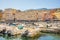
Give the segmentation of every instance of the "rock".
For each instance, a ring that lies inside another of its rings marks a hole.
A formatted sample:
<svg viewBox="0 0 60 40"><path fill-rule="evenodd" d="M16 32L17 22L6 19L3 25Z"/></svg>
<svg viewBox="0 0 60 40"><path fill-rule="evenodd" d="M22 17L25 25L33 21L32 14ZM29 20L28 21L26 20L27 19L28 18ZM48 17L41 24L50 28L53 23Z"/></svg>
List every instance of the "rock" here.
<svg viewBox="0 0 60 40"><path fill-rule="evenodd" d="M42 24L38 24L40 25L38 26L43 28L45 26Z"/></svg>

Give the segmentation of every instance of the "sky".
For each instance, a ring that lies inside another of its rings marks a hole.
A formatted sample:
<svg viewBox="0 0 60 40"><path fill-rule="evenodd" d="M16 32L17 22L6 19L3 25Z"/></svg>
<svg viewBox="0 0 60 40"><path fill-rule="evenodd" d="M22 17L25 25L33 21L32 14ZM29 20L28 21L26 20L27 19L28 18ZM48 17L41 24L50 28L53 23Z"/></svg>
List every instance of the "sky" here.
<svg viewBox="0 0 60 40"><path fill-rule="evenodd" d="M22 10L33 9L46 8L50 9L53 8L60 8L60 0L0 0L0 9L12 8Z"/></svg>

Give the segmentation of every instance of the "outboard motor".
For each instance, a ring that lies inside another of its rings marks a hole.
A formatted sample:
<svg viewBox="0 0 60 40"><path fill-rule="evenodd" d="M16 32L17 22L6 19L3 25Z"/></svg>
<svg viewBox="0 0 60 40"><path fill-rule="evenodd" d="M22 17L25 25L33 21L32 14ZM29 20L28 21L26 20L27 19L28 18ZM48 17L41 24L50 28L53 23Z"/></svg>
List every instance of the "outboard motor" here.
<svg viewBox="0 0 60 40"><path fill-rule="evenodd" d="M3 29L0 33L2 33L4 36L6 33L5 34L6 30L7 29Z"/></svg>
<svg viewBox="0 0 60 40"><path fill-rule="evenodd" d="M11 31L9 30L8 29L7 34L10 38L11 34Z"/></svg>
<svg viewBox="0 0 60 40"><path fill-rule="evenodd" d="M21 36L23 37L27 37L27 36L29 32L27 29L24 33L23 32Z"/></svg>

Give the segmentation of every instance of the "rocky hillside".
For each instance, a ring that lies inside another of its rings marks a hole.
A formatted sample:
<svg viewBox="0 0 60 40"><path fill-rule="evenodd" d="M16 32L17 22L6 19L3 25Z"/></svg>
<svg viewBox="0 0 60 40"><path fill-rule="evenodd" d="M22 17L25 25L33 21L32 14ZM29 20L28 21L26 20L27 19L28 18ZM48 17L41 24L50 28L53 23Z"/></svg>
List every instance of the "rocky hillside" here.
<svg viewBox="0 0 60 40"><path fill-rule="evenodd" d="M9 20L30 20L28 21L33 20L43 20L41 21L50 20L60 20L60 8L50 9L43 8L41 9L32 9L23 11L10 8L6 9L3 11L3 13L4 14L0 13L1 17L0 15L1 20L6 20L4 21ZM2 14L2 15L1 16L1 14Z"/></svg>

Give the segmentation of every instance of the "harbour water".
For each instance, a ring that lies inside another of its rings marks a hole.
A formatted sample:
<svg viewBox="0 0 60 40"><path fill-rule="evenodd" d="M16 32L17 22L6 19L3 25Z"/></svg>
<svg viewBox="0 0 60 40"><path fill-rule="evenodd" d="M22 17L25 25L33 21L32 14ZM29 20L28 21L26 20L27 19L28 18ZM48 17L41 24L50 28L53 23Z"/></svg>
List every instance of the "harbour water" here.
<svg viewBox="0 0 60 40"><path fill-rule="evenodd" d="M17 36L15 37L11 36L13 37L9 37L5 35L6 36L0 36L0 40L60 40L60 35L54 34L45 34L43 35L38 38L30 38Z"/></svg>

